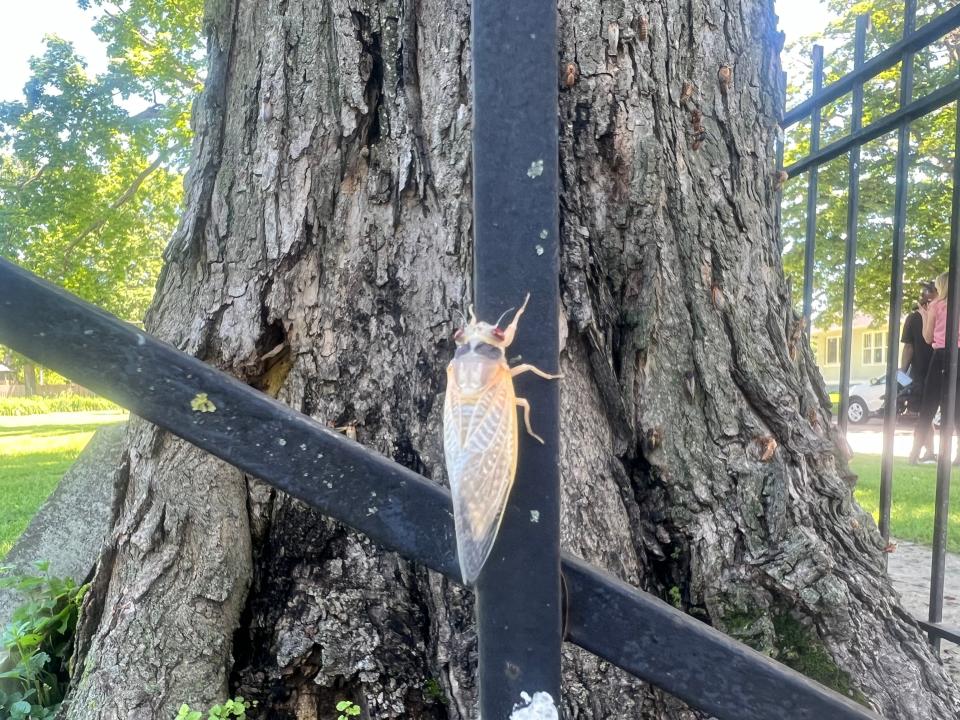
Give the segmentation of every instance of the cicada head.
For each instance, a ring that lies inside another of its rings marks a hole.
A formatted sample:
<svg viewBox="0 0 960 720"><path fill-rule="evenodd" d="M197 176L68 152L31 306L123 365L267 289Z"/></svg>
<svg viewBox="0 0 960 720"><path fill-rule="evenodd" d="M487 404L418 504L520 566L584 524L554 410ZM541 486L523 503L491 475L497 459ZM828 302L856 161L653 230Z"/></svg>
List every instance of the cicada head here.
<svg viewBox="0 0 960 720"><path fill-rule="evenodd" d="M509 325L505 328L501 328L500 324L506 316L514 308L509 309L502 314L494 325L483 321L477 321L472 305L469 310L470 318L465 327L457 330L454 334L454 340L458 347L466 345L475 346L480 343L493 346L502 350L508 347L513 341L516 331L518 321L525 309L529 298L529 293Z"/></svg>

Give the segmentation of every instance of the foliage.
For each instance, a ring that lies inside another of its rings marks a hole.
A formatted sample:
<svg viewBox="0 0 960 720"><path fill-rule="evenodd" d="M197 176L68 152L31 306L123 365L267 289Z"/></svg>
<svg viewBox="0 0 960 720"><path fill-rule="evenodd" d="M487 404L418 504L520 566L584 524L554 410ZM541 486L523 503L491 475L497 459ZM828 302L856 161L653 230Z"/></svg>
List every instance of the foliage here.
<svg viewBox="0 0 960 720"><path fill-rule="evenodd" d="M350 720L350 717L360 716L361 712L361 708L350 700L342 700L337 703L336 708L339 713L337 720Z"/></svg>
<svg viewBox="0 0 960 720"><path fill-rule="evenodd" d="M70 43L50 35L44 55L31 59L32 74L20 101L0 102L0 254L126 319L140 319L149 303L160 266L160 253L176 222L190 140L189 112L202 83L201 21L203 0L78 0L95 18L94 31L107 46L111 64L105 73L93 77Z"/></svg>
<svg viewBox="0 0 960 720"><path fill-rule="evenodd" d="M37 415L58 412L79 412L113 410L120 410L119 406L105 398L99 397L91 397L69 394L64 394L54 397L0 398L0 416L18 416Z"/></svg>
<svg viewBox="0 0 960 720"><path fill-rule="evenodd" d="M53 717L66 692L69 677L68 664L81 603L88 586L79 586L70 578L55 578L50 575L48 562L36 564L38 575L17 575L9 567L0 567L0 588L11 588L23 594L27 601L13 612L11 622L1 631L0 646L10 656L13 666L0 673L0 680L12 681L13 690L0 686L0 718L43 720Z"/></svg>
<svg viewBox="0 0 960 720"><path fill-rule="evenodd" d="M947 267L956 109L952 104L913 123L911 130L909 186L905 232L904 310L908 310L919 294L920 282L933 278ZM861 158L855 301L858 310L882 321L889 313L895 177L896 133L891 133L863 146ZM822 34L803 39L784 56L789 78L787 107L792 107L809 94L809 64L798 56L801 48L808 53L812 41L822 41L831 51L826 54L825 84L838 79L852 69L854 24L857 13L871 13L867 58L900 39L903 26L902 0L862 0L856 3L832 0L828 4L837 17ZM819 313L818 324L829 326L838 321L842 308L847 217L848 157L843 155L819 169L814 281L814 309ZM792 279L798 305L801 296L805 235L807 174L791 179L784 187L782 213L785 270ZM956 78L960 36L950 34L915 56L915 100ZM895 110L898 102L899 64L865 85L864 126ZM821 131L821 147L849 133L852 96L847 95L824 107ZM810 125L808 120L787 129L785 166L808 154ZM918 4L921 18L938 14L954 4L947 0L929 0Z"/></svg>
<svg viewBox="0 0 960 720"><path fill-rule="evenodd" d="M239 696L231 700L227 700L224 704L212 706L207 712L207 720L222 720L228 718L236 718L243 720L247 718L246 711L256 705L256 701L250 702ZM204 717L202 712L193 710L186 704L182 704L175 720L200 720Z"/></svg>

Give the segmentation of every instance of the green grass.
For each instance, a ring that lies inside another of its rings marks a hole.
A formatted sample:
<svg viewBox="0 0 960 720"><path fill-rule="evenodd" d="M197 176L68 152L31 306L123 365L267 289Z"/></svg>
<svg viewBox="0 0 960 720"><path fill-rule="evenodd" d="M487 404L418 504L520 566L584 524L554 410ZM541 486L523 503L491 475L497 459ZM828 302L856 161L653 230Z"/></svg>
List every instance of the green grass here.
<svg viewBox="0 0 960 720"><path fill-rule="evenodd" d="M23 532L32 517L88 442L97 428L104 424L119 422L126 418L126 413L99 411L80 413L61 413L20 417L0 417L0 560L4 557L17 537Z"/></svg>
<svg viewBox="0 0 960 720"><path fill-rule="evenodd" d="M895 458L894 465L890 527L891 535L897 538L927 545L932 545L937 469L934 463L910 466L904 458ZM855 497L862 507L873 514L875 521L879 516L880 455L857 455L850 462L851 470L859 476L855 491ZM951 492L948 531L948 551L960 553L960 489L956 488ZM960 468L954 468L953 478L960 478Z"/></svg>

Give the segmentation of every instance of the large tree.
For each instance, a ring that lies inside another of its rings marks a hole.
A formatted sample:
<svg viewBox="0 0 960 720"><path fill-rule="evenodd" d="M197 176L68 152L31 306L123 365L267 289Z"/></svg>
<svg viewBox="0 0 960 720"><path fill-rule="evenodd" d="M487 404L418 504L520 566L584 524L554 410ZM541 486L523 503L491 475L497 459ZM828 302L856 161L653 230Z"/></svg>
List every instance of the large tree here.
<svg viewBox="0 0 960 720"><path fill-rule="evenodd" d="M562 409L563 541L566 549L895 718L953 717L960 695L891 590L874 521L851 498L852 477L830 431L829 402L802 338L781 269L773 143L781 101L779 46L771 0L690 0L681 11L663 3L560 0L560 26L563 349ZM471 118L469 4L464 0L210 0L208 85L194 118L196 137L184 216L169 251L147 327L158 336L326 423L354 428L359 441L443 483L439 400L457 314L471 296ZM338 698L357 700L370 718L475 718L475 648L471 595L153 426L134 421L118 478L115 525L86 604L68 718L171 718L182 701L201 706L236 692L259 700L266 718L329 718ZM566 654L564 707L571 718L694 718L675 700L572 648Z"/></svg>

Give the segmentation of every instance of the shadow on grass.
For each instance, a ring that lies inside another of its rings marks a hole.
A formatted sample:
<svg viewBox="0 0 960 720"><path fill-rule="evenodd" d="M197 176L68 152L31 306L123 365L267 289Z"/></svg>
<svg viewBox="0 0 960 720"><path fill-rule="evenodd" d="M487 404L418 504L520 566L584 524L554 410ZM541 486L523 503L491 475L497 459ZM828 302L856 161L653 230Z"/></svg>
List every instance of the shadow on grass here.
<svg viewBox="0 0 960 720"><path fill-rule="evenodd" d="M23 435L27 435L35 437L54 437L86 432L93 432L102 427L124 422L124 417L106 422L101 422L77 424L51 425L29 425L5 427L0 426L0 438L8 438Z"/></svg>

